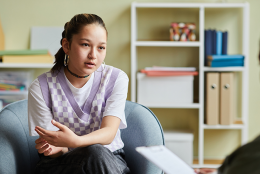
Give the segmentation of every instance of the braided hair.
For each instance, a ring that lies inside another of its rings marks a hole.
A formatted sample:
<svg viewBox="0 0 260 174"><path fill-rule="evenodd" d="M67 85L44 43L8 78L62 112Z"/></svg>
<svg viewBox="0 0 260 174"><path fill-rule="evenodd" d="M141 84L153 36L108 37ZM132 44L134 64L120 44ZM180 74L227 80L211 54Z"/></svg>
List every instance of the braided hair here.
<svg viewBox="0 0 260 174"><path fill-rule="evenodd" d="M61 46L62 46L62 40L65 38L67 39L69 43L69 47L71 46L72 38L74 34L78 34L84 26L91 24L97 24L101 26L105 29L107 34L108 34L105 24L102 19L98 16L94 14L77 14L68 22L64 25L64 30L62 33L62 38L60 41ZM52 73L60 71L63 66L64 68L64 63L65 53L62 47L58 50L58 51L55 55L55 60L54 65L51 70Z"/></svg>

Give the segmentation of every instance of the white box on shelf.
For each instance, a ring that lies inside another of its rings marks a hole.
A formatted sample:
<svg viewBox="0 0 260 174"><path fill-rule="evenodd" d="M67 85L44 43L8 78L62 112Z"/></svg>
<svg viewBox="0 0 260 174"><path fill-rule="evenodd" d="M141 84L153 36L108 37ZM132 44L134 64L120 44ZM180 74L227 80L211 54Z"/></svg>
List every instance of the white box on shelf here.
<svg viewBox="0 0 260 174"><path fill-rule="evenodd" d="M192 104L193 102L193 84L194 78L192 75L184 76L169 76L151 77L147 76L143 73L137 73L137 102L144 105L148 106L155 106L158 104L162 105L187 104Z"/></svg>
<svg viewBox="0 0 260 174"><path fill-rule="evenodd" d="M189 165L191 166L193 163L193 133L190 131L164 131L165 146L176 155Z"/></svg>

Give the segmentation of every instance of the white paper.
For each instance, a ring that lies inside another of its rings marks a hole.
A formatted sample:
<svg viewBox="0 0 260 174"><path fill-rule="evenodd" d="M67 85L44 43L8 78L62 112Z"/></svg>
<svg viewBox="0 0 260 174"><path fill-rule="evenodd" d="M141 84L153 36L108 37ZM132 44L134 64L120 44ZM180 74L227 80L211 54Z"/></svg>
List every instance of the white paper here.
<svg viewBox="0 0 260 174"><path fill-rule="evenodd" d="M54 56L61 47L60 42L60 41L62 38L62 33L64 29L63 27L32 27L31 29L31 33L30 37L31 37L30 45L30 49L48 49L50 53L50 54Z"/></svg>
<svg viewBox="0 0 260 174"><path fill-rule="evenodd" d="M196 68L194 67L163 67L156 66L152 67L146 67L145 70L156 71L196 71Z"/></svg>
<svg viewBox="0 0 260 174"><path fill-rule="evenodd" d="M195 174L194 170L183 161L177 156L164 146L162 145L158 146L142 147L137 147L136 150L138 152L144 156L146 158L152 162L164 171L165 173L170 174Z"/></svg>

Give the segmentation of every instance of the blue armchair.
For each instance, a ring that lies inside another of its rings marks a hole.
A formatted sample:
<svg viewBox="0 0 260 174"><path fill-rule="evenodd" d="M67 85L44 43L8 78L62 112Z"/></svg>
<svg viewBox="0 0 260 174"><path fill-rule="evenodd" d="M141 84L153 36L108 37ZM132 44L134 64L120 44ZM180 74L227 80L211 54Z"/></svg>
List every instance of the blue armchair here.
<svg viewBox="0 0 260 174"><path fill-rule="evenodd" d="M24 100L15 102L5 107L0 113L0 174L31 174L39 158L36 149L34 148L35 144L34 141L39 137L33 137L29 136L27 112L27 100ZM126 129L121 130L122 141L126 144L124 148L126 156L126 161L130 169L133 174L162 174L162 170L157 167L135 151L135 147L141 146L164 145L163 130L156 116L147 108L139 104L128 101L126 101L125 113L128 126Z"/></svg>

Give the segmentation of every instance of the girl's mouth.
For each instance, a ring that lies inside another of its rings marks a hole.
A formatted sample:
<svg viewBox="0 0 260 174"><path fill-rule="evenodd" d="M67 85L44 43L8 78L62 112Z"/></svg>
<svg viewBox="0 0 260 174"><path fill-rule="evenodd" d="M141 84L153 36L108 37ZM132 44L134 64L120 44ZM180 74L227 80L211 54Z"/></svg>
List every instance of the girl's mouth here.
<svg viewBox="0 0 260 174"><path fill-rule="evenodd" d="M96 65L94 63L88 62L90 63L85 63L86 67L91 68L92 68Z"/></svg>

